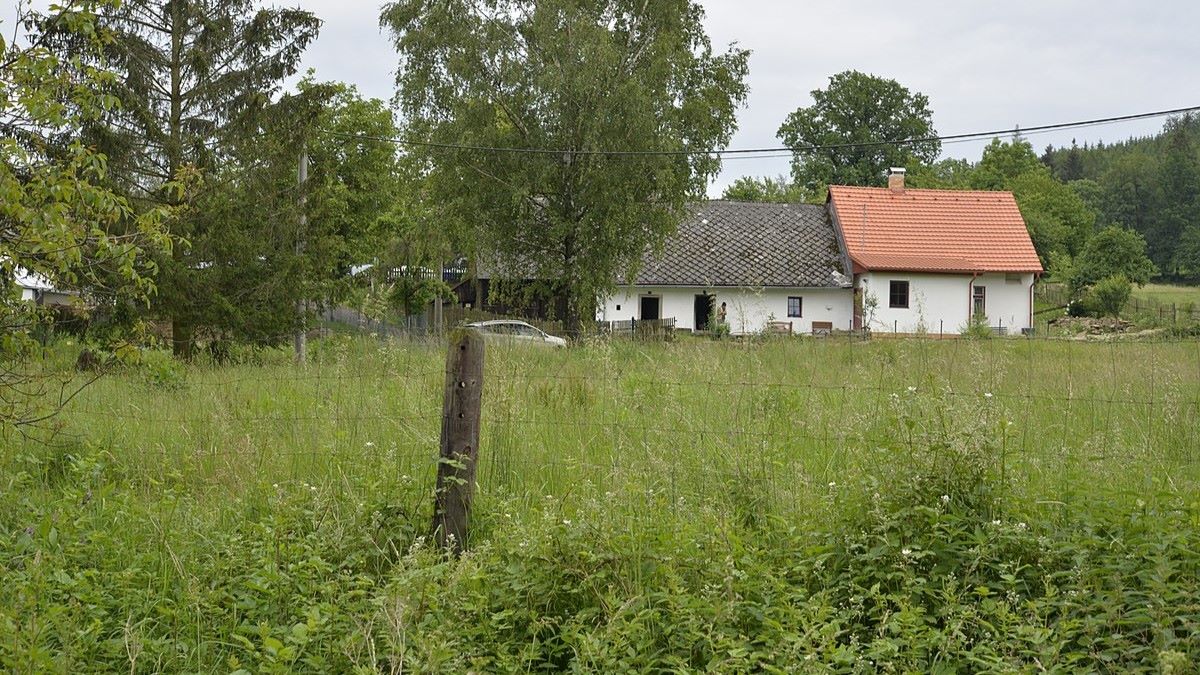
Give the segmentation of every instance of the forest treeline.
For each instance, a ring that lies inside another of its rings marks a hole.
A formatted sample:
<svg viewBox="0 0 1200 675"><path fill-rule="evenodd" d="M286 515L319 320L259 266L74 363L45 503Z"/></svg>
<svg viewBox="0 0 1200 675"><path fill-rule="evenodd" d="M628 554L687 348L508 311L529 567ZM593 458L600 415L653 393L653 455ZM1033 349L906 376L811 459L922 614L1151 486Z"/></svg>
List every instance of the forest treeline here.
<svg viewBox="0 0 1200 675"><path fill-rule="evenodd" d="M1159 134L1114 143L1072 144L1067 147L1048 146L1040 158L1055 177L1069 185L1097 215L1099 222L1118 224L1141 233L1146 240L1149 255L1165 279L1194 280L1200 273L1200 117L1193 114L1170 119Z"/></svg>

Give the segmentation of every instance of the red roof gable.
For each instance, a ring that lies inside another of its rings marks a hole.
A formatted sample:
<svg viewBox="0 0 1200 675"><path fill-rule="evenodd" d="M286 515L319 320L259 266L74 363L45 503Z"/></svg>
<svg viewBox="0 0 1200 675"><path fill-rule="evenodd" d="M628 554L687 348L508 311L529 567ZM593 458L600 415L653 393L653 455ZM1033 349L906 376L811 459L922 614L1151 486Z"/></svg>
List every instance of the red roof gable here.
<svg viewBox="0 0 1200 675"><path fill-rule="evenodd" d="M886 188L831 186L829 192L833 212L850 257L857 269L959 273L1005 272L1043 272L1042 267L1014 198L1011 192L908 189L897 191Z"/></svg>

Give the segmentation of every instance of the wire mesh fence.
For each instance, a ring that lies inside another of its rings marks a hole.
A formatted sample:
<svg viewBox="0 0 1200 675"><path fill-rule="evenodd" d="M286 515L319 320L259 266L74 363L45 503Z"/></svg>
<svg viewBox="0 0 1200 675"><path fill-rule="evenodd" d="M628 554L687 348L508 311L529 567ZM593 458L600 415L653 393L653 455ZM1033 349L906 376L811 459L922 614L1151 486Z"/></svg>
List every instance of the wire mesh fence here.
<svg viewBox="0 0 1200 675"><path fill-rule="evenodd" d="M688 340L656 345L598 339L564 351L498 344L489 346L485 370L482 435L477 476L484 509L490 495L504 494L539 504L547 499L604 499L607 494L637 494L655 508L731 508L730 500L747 499L782 512L809 508L824 494L935 442L980 443L1012 472L1035 480L1042 494L1058 494L1105 480L1135 491L1150 478L1195 482L1200 441L1200 342L1183 340L1100 342L1031 339L945 340L778 339L755 341ZM316 343L308 367L295 366L285 355L253 365L191 366L179 382L163 383L133 371L112 373L88 387L59 414L53 443L71 452L98 451L117 474L144 491L175 483L201 493L236 495L267 486L305 484L348 493L367 483L386 486L416 503L433 493L441 420L444 344L435 340L330 338ZM10 443L3 462L16 472L29 447Z"/></svg>

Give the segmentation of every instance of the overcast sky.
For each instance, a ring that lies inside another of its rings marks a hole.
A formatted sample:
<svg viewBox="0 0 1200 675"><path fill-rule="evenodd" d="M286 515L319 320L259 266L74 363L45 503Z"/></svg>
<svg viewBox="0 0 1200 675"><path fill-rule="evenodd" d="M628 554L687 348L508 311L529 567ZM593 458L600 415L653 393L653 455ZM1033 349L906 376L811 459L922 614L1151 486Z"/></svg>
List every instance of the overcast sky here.
<svg viewBox="0 0 1200 675"><path fill-rule="evenodd" d="M735 42L751 51L748 103L738 116L739 128L730 147L778 147L776 132L787 113L811 102L809 91L826 86L829 76L850 68L890 78L929 97L937 131L950 134L1031 126L1200 105L1200 3L1195 0L1159 0L1152 2L1062 0L801 2L797 0L705 0L708 32L716 48ZM297 0L325 21L320 37L308 50L304 66L315 68L319 79L354 82L365 95L390 99L397 57L378 26L379 2L359 0ZM1048 143L1111 141L1157 132L1164 120L1158 119L1033 136L1029 139L1039 151ZM709 191L714 197L737 176L787 174L789 159L727 159L722 174ZM943 155L977 160L984 142L944 145Z"/></svg>

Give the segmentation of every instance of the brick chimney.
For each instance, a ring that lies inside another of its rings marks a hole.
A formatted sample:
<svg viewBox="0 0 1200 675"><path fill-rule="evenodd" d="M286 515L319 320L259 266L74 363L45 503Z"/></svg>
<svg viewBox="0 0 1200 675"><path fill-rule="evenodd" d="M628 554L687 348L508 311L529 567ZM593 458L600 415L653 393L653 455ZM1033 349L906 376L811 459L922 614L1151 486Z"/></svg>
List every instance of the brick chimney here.
<svg viewBox="0 0 1200 675"><path fill-rule="evenodd" d="M905 190L905 181L906 169L894 167L889 170L888 179L888 186L891 191L902 194Z"/></svg>

